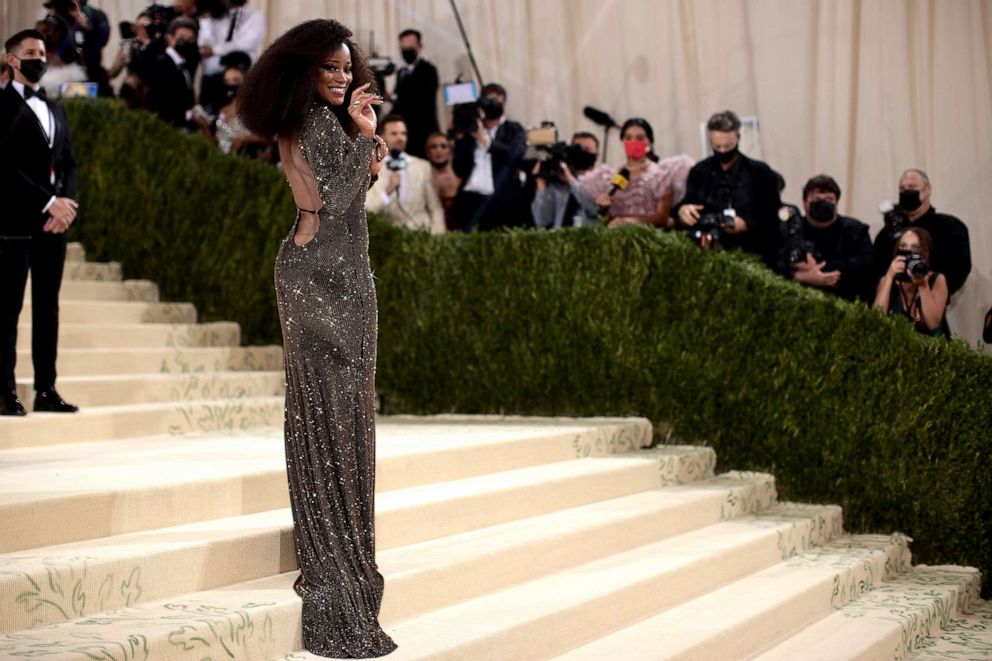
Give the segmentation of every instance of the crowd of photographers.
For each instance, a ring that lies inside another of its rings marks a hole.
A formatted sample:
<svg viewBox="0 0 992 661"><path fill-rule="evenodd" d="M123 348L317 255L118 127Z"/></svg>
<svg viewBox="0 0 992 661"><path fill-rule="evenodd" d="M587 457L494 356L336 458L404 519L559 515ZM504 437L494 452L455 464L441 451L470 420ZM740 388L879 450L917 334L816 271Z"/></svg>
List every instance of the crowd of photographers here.
<svg viewBox="0 0 992 661"><path fill-rule="evenodd" d="M409 28L398 36L403 65L372 66L391 108L379 121L379 131L389 147L385 170L367 196L367 206L401 226L433 232L490 230L502 227L563 228L568 226L646 224L663 231L682 231L705 249L738 249L754 254L780 275L850 300L861 299L881 309L910 318L920 333L949 336L945 312L950 299L964 284L972 268L968 232L961 220L934 210L930 178L918 168L905 171L898 182L898 201L884 209L884 226L872 242L866 223L837 213L842 190L832 176L814 175L803 187L801 206L783 204L780 194L786 184L777 171L739 151L741 122L731 110L714 114L706 125L712 155L697 163L684 154L662 158L654 152L654 132L647 120L632 117L619 127L625 154L621 167L599 164L601 144L593 133L577 132L568 143L560 142L551 122L529 131L509 117L507 90L497 83L485 84L474 101L453 105L447 132L440 132L436 104L439 87L438 69L423 57L422 33ZM170 6L150 5L133 21L119 24L120 49L109 72L99 64L111 32L106 15L83 0L47 0L48 15L36 25L45 37L49 60L41 85L57 87L69 82L93 82L101 95L114 94L109 82L125 73L116 93L132 107L148 109L170 124L202 134L225 152L240 152L276 163L279 156L270 136L252 136L238 121L238 88L265 40L266 24L261 11L247 7L247 0L175 0ZM396 79L390 90L384 78L395 71Z"/></svg>

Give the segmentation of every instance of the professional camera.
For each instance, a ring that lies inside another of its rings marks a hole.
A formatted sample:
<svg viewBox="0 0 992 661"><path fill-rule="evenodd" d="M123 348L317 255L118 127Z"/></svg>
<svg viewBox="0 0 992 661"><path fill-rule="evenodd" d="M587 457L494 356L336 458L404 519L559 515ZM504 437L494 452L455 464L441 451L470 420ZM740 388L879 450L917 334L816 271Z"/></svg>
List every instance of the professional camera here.
<svg viewBox="0 0 992 661"><path fill-rule="evenodd" d="M688 229L690 238L703 248L707 249L718 250L722 248L720 239L722 231L735 225L735 213L733 209L728 208L718 212L704 210L696 224Z"/></svg>
<svg viewBox="0 0 992 661"><path fill-rule="evenodd" d="M899 250L896 255L905 257L905 271L896 275L896 279L906 282L910 282L915 278L922 278L926 276L929 271L928 265L922 254L913 251Z"/></svg>
<svg viewBox="0 0 992 661"><path fill-rule="evenodd" d="M154 41L163 37L170 21L176 17L176 12L172 7L156 4L152 4L141 12L138 16L146 16L150 19L146 28L149 38ZM131 21L121 21L118 26L121 40L127 41L137 38L135 23Z"/></svg>
<svg viewBox="0 0 992 661"><path fill-rule="evenodd" d="M497 119L502 113L502 104L496 99L484 96L473 102L458 104L453 107L452 114L454 128L457 133L475 133L479 120L484 118Z"/></svg>
<svg viewBox="0 0 992 661"><path fill-rule="evenodd" d="M377 77L385 77L393 74L396 70L396 64L394 60L388 56L383 57L373 53L368 59L368 63L369 67Z"/></svg>
<svg viewBox="0 0 992 661"><path fill-rule="evenodd" d="M812 253L815 261L821 261L821 257L816 251L813 243L805 239L803 219L798 208L793 205L783 205L778 212L779 219L785 225L786 233L786 239L784 249L787 263L793 265L805 262L807 258L807 253Z"/></svg>
<svg viewBox="0 0 992 661"><path fill-rule="evenodd" d="M540 163L537 175L550 181L562 181L561 163L565 163L573 173L589 170L595 165L596 155L585 151L581 146L560 141L555 123L548 121L544 121L539 128L528 130L527 140L528 150L524 157L524 161L536 161Z"/></svg>
<svg viewBox="0 0 992 661"><path fill-rule="evenodd" d="M909 225L909 221L908 217L904 212L888 201L883 201L878 206L879 210L883 215L883 219L885 226L895 230L901 230Z"/></svg>

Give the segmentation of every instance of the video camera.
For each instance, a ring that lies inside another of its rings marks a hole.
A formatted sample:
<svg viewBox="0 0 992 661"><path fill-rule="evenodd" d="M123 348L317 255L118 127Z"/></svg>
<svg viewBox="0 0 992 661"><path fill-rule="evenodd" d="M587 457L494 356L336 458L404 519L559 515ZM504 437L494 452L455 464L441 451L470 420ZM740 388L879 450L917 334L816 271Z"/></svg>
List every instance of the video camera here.
<svg viewBox="0 0 992 661"><path fill-rule="evenodd" d="M808 253L812 254L815 261L821 261L821 256L817 253L813 243L805 239L803 218L797 206L787 204L780 208L778 214L779 220L785 225L786 237L784 249L787 263L793 265L801 263L806 261Z"/></svg>
<svg viewBox="0 0 992 661"><path fill-rule="evenodd" d="M560 141L556 126L553 122L544 121L539 128L529 130L527 136L528 152L523 160L535 160L540 163L537 175L550 181L563 181L562 175L561 164L567 165L572 172L589 170L595 165L596 155L585 151L581 146Z"/></svg>
<svg viewBox="0 0 992 661"><path fill-rule="evenodd" d="M153 42L163 37L171 20L176 17L176 12L172 7L158 4L152 4L141 12L139 16L146 16L151 20L146 28L149 37ZM131 21L121 21L118 26L121 40L130 41L137 37L135 22Z"/></svg>

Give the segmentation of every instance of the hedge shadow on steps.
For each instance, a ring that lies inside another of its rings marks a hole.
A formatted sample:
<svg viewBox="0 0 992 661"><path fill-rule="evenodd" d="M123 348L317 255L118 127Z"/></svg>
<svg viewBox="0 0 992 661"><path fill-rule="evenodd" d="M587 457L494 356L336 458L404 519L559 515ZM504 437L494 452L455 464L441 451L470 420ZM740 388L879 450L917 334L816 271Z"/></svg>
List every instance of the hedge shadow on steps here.
<svg viewBox="0 0 992 661"><path fill-rule="evenodd" d="M436 237L394 228L373 217L370 222L372 260L377 282L380 332L377 385L389 413L509 413L539 415L645 415L654 421L658 438L713 445L723 466L774 472L783 498L842 504L849 531L903 531L913 537L917 562L970 564L982 568L988 595L992 555L992 360L962 344L918 336L909 324L787 282L740 254L703 253L683 238L634 227L612 232L591 227L554 232L521 231ZM222 154L198 138L182 135L148 115L105 101L67 103L81 167L81 218L73 233L96 258L121 261L126 275L156 279L166 300L191 300L205 320L239 320L246 343L280 342L271 276L275 255L293 220L294 204L283 176L270 166Z"/></svg>

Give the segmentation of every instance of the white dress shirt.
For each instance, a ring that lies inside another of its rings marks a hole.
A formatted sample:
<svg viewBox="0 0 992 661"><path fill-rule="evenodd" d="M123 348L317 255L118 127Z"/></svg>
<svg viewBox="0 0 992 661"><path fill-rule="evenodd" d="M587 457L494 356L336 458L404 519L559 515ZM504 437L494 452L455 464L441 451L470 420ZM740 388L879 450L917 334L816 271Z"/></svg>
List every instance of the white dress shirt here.
<svg viewBox="0 0 992 661"><path fill-rule="evenodd" d="M53 149L56 130L56 125L54 116L45 101L37 96L33 96L29 99L25 99L26 103L38 119L38 122L44 133L50 149ZM15 80L10 82L16 91L24 98L25 96L25 85ZM47 212L55 201L55 196L52 196L42 210L43 213ZM50 175L50 183L55 184L55 174L53 169Z"/></svg>
<svg viewBox="0 0 992 661"><path fill-rule="evenodd" d="M197 43L200 47L209 46L213 52L212 56L204 60L204 75L223 74L224 67L220 64L221 57L231 52L240 51L247 53L255 63L265 37L267 28L264 14L259 10L246 7L232 8L225 17L219 18L201 17ZM227 41L228 33L231 33L231 40ZM231 32L232 21L235 31Z"/></svg>
<svg viewBox="0 0 992 661"><path fill-rule="evenodd" d="M463 189L469 192L473 192L484 195L492 195L495 191L490 147L495 138L496 133L505 120L505 115L496 125L489 129L482 126L489 139L489 143L484 145L476 141L474 156L474 167Z"/></svg>

